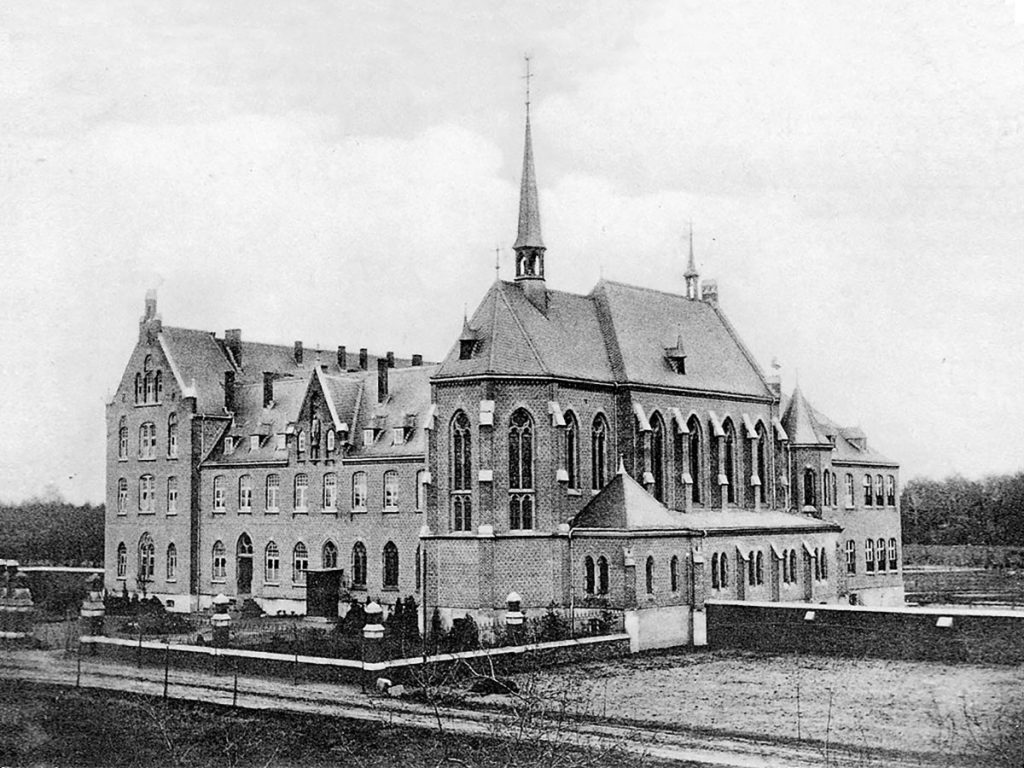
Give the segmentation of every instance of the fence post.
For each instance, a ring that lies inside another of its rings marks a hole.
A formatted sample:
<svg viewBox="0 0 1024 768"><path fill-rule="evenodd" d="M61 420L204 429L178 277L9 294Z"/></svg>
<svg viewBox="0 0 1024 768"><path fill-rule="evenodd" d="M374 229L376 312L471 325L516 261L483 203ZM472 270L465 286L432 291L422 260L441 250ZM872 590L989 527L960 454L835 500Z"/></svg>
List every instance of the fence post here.
<svg viewBox="0 0 1024 768"><path fill-rule="evenodd" d="M384 611L377 602L370 602L364 609L366 620L362 634L363 638L362 659L364 667L364 687L368 680L372 691L374 686L376 671L366 672L366 664L375 664L383 660L383 647L384 627L380 622Z"/></svg>

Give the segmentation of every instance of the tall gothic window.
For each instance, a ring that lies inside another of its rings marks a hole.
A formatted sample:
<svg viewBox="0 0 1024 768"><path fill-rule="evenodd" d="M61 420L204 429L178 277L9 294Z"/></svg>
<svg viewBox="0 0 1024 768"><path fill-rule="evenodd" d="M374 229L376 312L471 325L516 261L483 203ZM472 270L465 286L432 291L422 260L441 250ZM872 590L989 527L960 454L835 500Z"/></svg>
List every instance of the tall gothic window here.
<svg viewBox="0 0 1024 768"><path fill-rule="evenodd" d="M321 561L323 569L336 569L338 565L338 549L333 541L328 540L323 546L322 551L322 557Z"/></svg>
<svg viewBox="0 0 1024 768"><path fill-rule="evenodd" d="M129 442L129 437L126 417L122 416L119 423L118 446L118 459L123 460L128 458Z"/></svg>
<svg viewBox="0 0 1024 768"><path fill-rule="evenodd" d="M816 476L813 469L807 468L804 473L804 505L809 506L816 506L816 496L815 492L816 480Z"/></svg>
<svg viewBox="0 0 1024 768"><path fill-rule="evenodd" d="M156 447L157 441L155 424L151 422L147 422L140 425L139 438L139 459L152 459L156 458Z"/></svg>
<svg viewBox="0 0 1024 768"><path fill-rule="evenodd" d="M855 504L855 491L854 476L848 472L845 476L845 503L848 508L852 508Z"/></svg>
<svg viewBox="0 0 1024 768"><path fill-rule="evenodd" d="M510 512L510 528L516 530L525 530L534 528L533 431L533 420L525 409L519 409L511 416L508 437Z"/></svg>
<svg viewBox="0 0 1024 768"><path fill-rule="evenodd" d="M464 412L458 411L452 419L451 428L451 442L452 448L450 493L451 499L452 531L470 531L472 527L472 485L471 472L472 462L471 429L469 420Z"/></svg>
<svg viewBox="0 0 1024 768"><path fill-rule="evenodd" d="M604 595L608 594L609 588L609 569L607 559L603 555L598 558L598 592L600 595Z"/></svg>
<svg viewBox="0 0 1024 768"><path fill-rule="evenodd" d="M565 466L568 476L568 488L573 489L579 489L579 425L575 415L570 411L565 414L565 429L564 433L565 443Z"/></svg>
<svg viewBox="0 0 1024 768"><path fill-rule="evenodd" d="M584 589L586 594L591 595L595 593L595 564L594 560L590 555L584 558Z"/></svg>
<svg viewBox="0 0 1024 768"><path fill-rule="evenodd" d="M384 589L397 589L399 582L399 555L397 546L391 541L388 541L383 548L383 583L382 585Z"/></svg>
<svg viewBox="0 0 1024 768"><path fill-rule="evenodd" d="M872 506L873 498L873 489L872 476L869 474L865 474L863 482L863 486L864 506Z"/></svg>
<svg viewBox="0 0 1024 768"><path fill-rule="evenodd" d="M691 497L693 503L701 503L702 470L703 460L701 449L702 441L700 423L696 416L691 416L687 423L688 433L688 468L692 480Z"/></svg>
<svg viewBox="0 0 1024 768"><path fill-rule="evenodd" d="M823 471L823 485L822 489L823 493L822 506L827 507L831 506L831 474L827 469Z"/></svg>
<svg viewBox="0 0 1024 768"><path fill-rule="evenodd" d="M608 445L608 427L606 419L602 414L598 414L593 420L591 439L591 457L592 469L591 474L592 486L593 490L600 490L606 484Z"/></svg>
<svg viewBox="0 0 1024 768"><path fill-rule="evenodd" d="M887 506L896 506L896 496L895 477L892 475L888 475L886 479L886 502Z"/></svg>
<svg viewBox="0 0 1024 768"><path fill-rule="evenodd" d="M875 505L881 507L885 504L883 476L879 474L875 479Z"/></svg>
<svg viewBox="0 0 1024 768"><path fill-rule="evenodd" d="M140 582L148 584L153 581L155 570L155 546L152 538L149 533L143 533L140 539L138 551L138 578Z"/></svg>
<svg viewBox="0 0 1024 768"><path fill-rule="evenodd" d="M646 562L646 590L647 594L654 594L655 562L653 556L648 556Z"/></svg>
<svg viewBox="0 0 1024 768"><path fill-rule="evenodd" d="M117 514L122 515L127 514L128 501L129 495L128 482L126 478L119 478L118 482L117 501Z"/></svg>
<svg viewBox="0 0 1024 768"><path fill-rule="evenodd" d="M664 502L666 498L665 493L665 424L660 414L655 412L650 419L652 429L651 448L651 468L654 481L653 488L653 495L660 501Z"/></svg>
<svg viewBox="0 0 1024 768"><path fill-rule="evenodd" d="M365 545L361 542L356 542L353 547L352 556L352 583L354 587L358 587L365 588L367 577L367 555Z"/></svg>
<svg viewBox="0 0 1024 768"><path fill-rule="evenodd" d="M166 566L165 573L167 582L176 580L177 562L177 552L175 544L172 543L168 545L166 556Z"/></svg>
<svg viewBox="0 0 1024 768"><path fill-rule="evenodd" d="M736 432L731 419L726 419L722 427L725 433L723 448L723 464L722 468L728 484L726 488L726 499L728 503L735 504L737 500L736 463Z"/></svg>
<svg viewBox="0 0 1024 768"><path fill-rule="evenodd" d="M760 480L760 484L757 490L761 504L767 504L768 470L768 462L767 458L768 442L768 438L766 429L763 423L758 422L756 430L757 437L754 443L755 459L755 468L757 476Z"/></svg>
<svg viewBox="0 0 1024 768"><path fill-rule="evenodd" d="M124 542L120 542L117 547L116 564L116 578L120 580L126 578L127 574L127 549Z"/></svg>

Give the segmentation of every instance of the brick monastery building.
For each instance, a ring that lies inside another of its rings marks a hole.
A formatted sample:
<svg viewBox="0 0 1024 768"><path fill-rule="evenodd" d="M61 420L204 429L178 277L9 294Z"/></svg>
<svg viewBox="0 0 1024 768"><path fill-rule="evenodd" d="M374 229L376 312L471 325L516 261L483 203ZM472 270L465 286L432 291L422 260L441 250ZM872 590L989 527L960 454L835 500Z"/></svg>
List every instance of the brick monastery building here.
<svg viewBox="0 0 1024 768"><path fill-rule="evenodd" d="M719 307L716 283L699 281L692 249L679 294L602 280L585 296L548 288L530 131L527 115L514 282L495 281L440 364L338 349L328 354L243 340L240 330L215 333L163 326L153 294L148 294L135 348L107 412L106 587L156 595L175 611L205 609L217 593L256 601L267 613L308 611L331 616L350 599L373 598L385 606L410 593L449 620L471 613L485 626L503 616L510 591L520 594L526 614L542 613L552 602L579 623L605 609L621 611L638 648L702 641L705 599L901 604L903 596L897 464L871 449L862 430L837 425L811 405L799 389L783 397L777 377L766 378Z"/></svg>

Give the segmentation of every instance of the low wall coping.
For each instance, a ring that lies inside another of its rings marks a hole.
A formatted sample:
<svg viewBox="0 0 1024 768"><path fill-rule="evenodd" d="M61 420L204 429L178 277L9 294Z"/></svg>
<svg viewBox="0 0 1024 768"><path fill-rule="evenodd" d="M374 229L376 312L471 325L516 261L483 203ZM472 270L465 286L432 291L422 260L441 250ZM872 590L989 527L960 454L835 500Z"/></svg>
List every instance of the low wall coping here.
<svg viewBox="0 0 1024 768"><path fill-rule="evenodd" d="M848 613L878 613L898 615L917 615L936 616L941 615L986 617L1024 619L1024 611L1017 610L962 607L952 607L944 608L917 606L891 606L887 607L875 606L824 604L804 602L781 602L747 601L714 599L705 601L705 605L712 605L777 609L794 609L819 611L824 612L828 611Z"/></svg>
<svg viewBox="0 0 1024 768"><path fill-rule="evenodd" d="M367 663L358 660L275 653L237 649L176 644L150 640L142 641L102 636L85 635L80 638L80 643L178 652L202 655L248 658L282 662L381 671L391 668L421 664L425 661L422 656ZM620 634L539 643L434 655L426 657L427 663L446 662L500 655L520 654L532 651L547 650L629 640L629 634Z"/></svg>

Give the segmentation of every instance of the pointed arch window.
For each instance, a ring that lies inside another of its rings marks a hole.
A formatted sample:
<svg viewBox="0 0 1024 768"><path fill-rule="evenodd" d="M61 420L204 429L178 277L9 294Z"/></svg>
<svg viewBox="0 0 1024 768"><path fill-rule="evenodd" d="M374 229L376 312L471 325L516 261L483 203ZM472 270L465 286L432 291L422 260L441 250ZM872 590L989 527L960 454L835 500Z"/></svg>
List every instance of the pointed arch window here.
<svg viewBox="0 0 1024 768"><path fill-rule="evenodd" d="M564 446L565 464L568 477L568 489L579 489L579 423L573 411L567 411L565 415Z"/></svg>
<svg viewBox="0 0 1024 768"><path fill-rule="evenodd" d="M529 413L524 409L518 409L512 414L508 434L510 528L514 530L528 530L534 528L534 484L533 459L534 455L533 438L533 421Z"/></svg>
<svg viewBox="0 0 1024 768"><path fill-rule="evenodd" d="M365 589L367 578L367 554L365 546L362 542L356 542L353 547L352 554L352 581L353 587Z"/></svg>
<svg viewBox="0 0 1024 768"><path fill-rule="evenodd" d="M143 398L143 381L141 373L136 373L134 384L134 400L136 404L141 403Z"/></svg>
<svg viewBox="0 0 1024 768"><path fill-rule="evenodd" d="M170 458L177 458L178 454L178 419L177 414L172 412L168 417L167 431L167 456Z"/></svg>
<svg viewBox="0 0 1024 768"><path fill-rule="evenodd" d="M298 542L293 549L292 570L292 579L294 584L304 584L306 580L306 573L308 569L308 550L306 546L303 542Z"/></svg>
<svg viewBox="0 0 1024 768"><path fill-rule="evenodd" d="M875 477L875 506L881 507L885 505L884 489L883 480L883 476L880 474Z"/></svg>
<svg viewBox="0 0 1024 768"><path fill-rule="evenodd" d="M790 551L789 555L790 559L790 567L791 581L796 584L799 580L799 575L797 569L797 553L795 549Z"/></svg>
<svg viewBox="0 0 1024 768"><path fill-rule="evenodd" d="M756 568L755 555L753 551L749 551L747 559L747 580L748 586L756 586Z"/></svg>
<svg viewBox="0 0 1024 768"><path fill-rule="evenodd" d="M754 443L755 461L755 470L760 483L756 491L758 493L760 504L767 504L768 468L768 460L767 456L768 446L768 437L766 428L762 422L758 422L756 429L757 436Z"/></svg>
<svg viewBox="0 0 1024 768"><path fill-rule="evenodd" d="M847 508L852 508L855 504L855 489L854 476L848 472L845 476L845 504Z"/></svg>
<svg viewBox="0 0 1024 768"><path fill-rule="evenodd" d="M816 474L813 469L807 468L804 472L804 505L813 507L816 506Z"/></svg>
<svg viewBox="0 0 1024 768"><path fill-rule="evenodd" d="M659 501L665 502L665 459L666 449L665 442L666 438L664 421L660 413L654 412L649 420L652 428L651 437L651 466L654 483L652 488L653 494Z"/></svg>
<svg viewBox="0 0 1024 768"><path fill-rule="evenodd" d="M171 582L176 580L177 562L177 552L175 544L172 543L168 545L166 555L166 567L165 572L167 581Z"/></svg>
<svg viewBox="0 0 1024 768"><path fill-rule="evenodd" d="M847 574L856 575L856 542L853 540L847 540L845 544L845 556Z"/></svg>
<svg viewBox="0 0 1024 768"><path fill-rule="evenodd" d="M730 504L737 504L736 459L736 430L730 417L723 422L724 435L722 465L722 470L727 482L726 491L726 501Z"/></svg>
<svg viewBox="0 0 1024 768"><path fill-rule="evenodd" d="M822 492L823 490L822 506L827 507L831 506L831 487L830 480L831 474L827 469L823 471L823 475Z"/></svg>
<svg viewBox="0 0 1024 768"><path fill-rule="evenodd" d="M606 483L607 474L608 440L608 427L607 422L603 414L598 414L594 419L592 426L591 443L591 471L592 489L597 490L602 489Z"/></svg>
<svg viewBox="0 0 1024 768"><path fill-rule="evenodd" d="M886 539L882 538L878 538L876 545L876 568L878 572L883 572L887 570L887 548Z"/></svg>
<svg viewBox="0 0 1024 768"><path fill-rule="evenodd" d="M712 587L714 589L720 589L719 553L712 554L711 565Z"/></svg>
<svg viewBox="0 0 1024 768"><path fill-rule="evenodd" d="M124 580L127 576L127 548L124 542L120 542L117 547L116 562L116 578L119 580Z"/></svg>
<svg viewBox="0 0 1024 768"><path fill-rule="evenodd" d="M143 370L144 376L144 392L143 399L145 403L150 403L156 401L155 390L155 384L154 373L151 369L152 363L152 355L147 355L144 360Z"/></svg>
<svg viewBox="0 0 1024 768"><path fill-rule="evenodd" d="M265 568L264 577L266 582L271 583L278 583L280 579L280 551L278 546L275 541L270 541L265 548Z"/></svg>
<svg viewBox="0 0 1024 768"><path fill-rule="evenodd" d="M138 549L138 578L140 586L152 582L155 574L155 546L152 538L149 533L143 533L140 539Z"/></svg>
<svg viewBox="0 0 1024 768"><path fill-rule="evenodd" d="M869 474L865 474L863 481L863 488L864 506L872 506L873 500L873 487L872 476Z"/></svg>
<svg viewBox="0 0 1024 768"><path fill-rule="evenodd" d="M892 475L888 475L886 479L886 506L896 506L896 494L895 477Z"/></svg>
<svg viewBox="0 0 1024 768"><path fill-rule="evenodd" d="M764 557L762 551L758 551L756 554L755 573L757 585L764 585Z"/></svg>
<svg viewBox="0 0 1024 768"><path fill-rule="evenodd" d="M595 566L595 561L590 555L584 558L584 589L586 594L593 595L596 589Z"/></svg>
<svg viewBox="0 0 1024 768"><path fill-rule="evenodd" d="M655 562L653 556L649 555L646 560L645 572L646 574L646 591L648 595L653 595L654 591L655 575Z"/></svg>
<svg viewBox="0 0 1024 768"><path fill-rule="evenodd" d="M692 480L691 491L691 501L696 504L701 503L701 491L703 480L702 432L699 419L695 416L691 416L687 423L688 435L688 462L689 474Z"/></svg>
<svg viewBox="0 0 1024 768"><path fill-rule="evenodd" d="M888 553L889 561L889 570L894 571L898 571L899 559L897 549L897 542L896 538L890 538L889 541Z"/></svg>
<svg viewBox="0 0 1024 768"><path fill-rule="evenodd" d="M875 556L874 539L866 539L864 544L865 562L865 573L875 573Z"/></svg>
<svg viewBox="0 0 1024 768"><path fill-rule="evenodd" d="M470 531L472 527L472 486L471 471L472 463L471 426L467 415L462 411L458 411L453 417L450 430L452 451L451 458L451 484L450 493L451 525L453 531Z"/></svg>
<svg viewBox="0 0 1024 768"><path fill-rule="evenodd" d="M158 403L162 401L163 395L163 376L161 370L157 370L155 374L155 396L154 400Z"/></svg>
<svg viewBox="0 0 1024 768"><path fill-rule="evenodd" d="M399 584L399 555L397 546L390 540L384 546L382 555L383 563L383 581L382 585L383 589L397 589Z"/></svg>
<svg viewBox="0 0 1024 768"><path fill-rule="evenodd" d="M324 569L336 569L338 566L338 549L333 541L328 540L323 546L321 562Z"/></svg>
<svg viewBox="0 0 1024 768"><path fill-rule="evenodd" d="M678 592L679 586L679 560L678 556L673 555L670 561L670 588L673 593Z"/></svg>
<svg viewBox="0 0 1024 768"><path fill-rule="evenodd" d="M118 456L119 460L125 460L128 458L129 444L129 437L126 417L122 416L119 423L118 442Z"/></svg>
<svg viewBox="0 0 1024 768"><path fill-rule="evenodd" d="M720 571L719 576L720 585L722 589L728 588L729 580L728 558L724 553L719 556L718 562Z"/></svg>
<svg viewBox="0 0 1024 768"><path fill-rule="evenodd" d="M607 557L599 556L597 563L598 573L598 593L601 595L607 595L609 590L609 570Z"/></svg>

